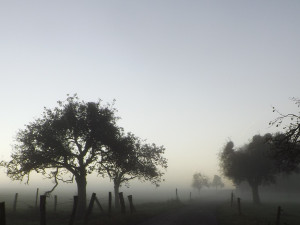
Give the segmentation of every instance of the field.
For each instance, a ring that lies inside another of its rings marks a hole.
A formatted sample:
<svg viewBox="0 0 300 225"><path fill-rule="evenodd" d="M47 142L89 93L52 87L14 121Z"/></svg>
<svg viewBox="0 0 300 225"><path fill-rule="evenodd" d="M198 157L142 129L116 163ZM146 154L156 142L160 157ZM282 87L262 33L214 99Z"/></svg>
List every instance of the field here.
<svg viewBox="0 0 300 225"><path fill-rule="evenodd" d="M99 208L94 205L94 209L87 222L82 221L75 219L74 225L90 224L91 225L101 224L112 225L125 225L129 224L133 225L144 221L149 218L167 211L171 211L182 206L182 203L174 200L171 201L139 204L135 205L137 211L131 215L128 208L126 208L126 214L123 214L118 211L113 210L110 216L107 213L106 206L104 203L103 207L105 211L104 213L99 210ZM6 213L6 219L7 225L40 225L40 215L39 208L30 206L20 208L15 212L13 212L12 208L7 208ZM64 207L60 207L61 209L54 213L53 207L48 207L46 214L47 225L65 224L69 224L71 213L71 207L68 206Z"/></svg>
<svg viewBox="0 0 300 225"><path fill-rule="evenodd" d="M300 225L300 203L287 203L281 202L280 204L270 203L265 203L258 206L253 205L251 202L242 202L241 209L242 215L239 215L236 203L232 208L229 203L225 203L217 207L217 219L220 225L276 225L276 222L278 206L280 205L282 209L280 217L280 225Z"/></svg>
<svg viewBox="0 0 300 225"><path fill-rule="evenodd" d="M253 205L250 201L243 198L241 204L241 215L239 215L236 200L231 208L230 204L230 190L225 190L221 192L208 191L195 196L192 201L186 198L181 201L171 200L151 201L149 200L137 202L138 198L134 199L134 205L137 211L131 214L129 211L129 205L126 198L126 214L122 214L119 210L112 209L111 215L108 215L108 198L98 196L104 211L103 213L95 203L92 213L86 222L75 219L74 225L81 225L85 224L96 225L104 224L109 225L136 225L160 214L159 218L168 215L172 219L172 214L177 216L177 220L185 221L186 218L190 223L193 220L189 217L194 217L194 221L200 221L209 215L211 219L216 218L218 225L276 225L277 211L279 204L282 209L280 221L280 225L300 225L300 203L297 202L297 197L292 201L287 202L287 198L281 198L281 201L277 201L272 195L267 202L265 198L264 203L258 206ZM6 225L40 225L40 213L38 205L35 207L35 196L33 191L31 194L26 195L23 193L19 195L17 200L16 211L13 210L15 194L0 195L0 202L5 202L6 208ZM54 197L47 198L46 203L46 217L47 225L62 224L60 225L69 224L71 216L73 200L72 195L62 194L58 195L57 211L54 210ZM89 200L91 195L88 195Z"/></svg>

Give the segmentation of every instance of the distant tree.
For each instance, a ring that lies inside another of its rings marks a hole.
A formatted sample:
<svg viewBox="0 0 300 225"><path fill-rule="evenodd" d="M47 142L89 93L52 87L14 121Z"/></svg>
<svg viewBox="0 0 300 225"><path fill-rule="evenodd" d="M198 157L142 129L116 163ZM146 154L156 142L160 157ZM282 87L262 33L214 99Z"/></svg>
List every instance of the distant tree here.
<svg viewBox="0 0 300 225"><path fill-rule="evenodd" d="M220 176L216 175L214 175L213 182L212 180L211 186L215 187L217 190L218 187L223 188L224 187L224 183L222 182L222 178Z"/></svg>
<svg viewBox="0 0 300 225"><path fill-rule="evenodd" d="M154 144L147 144L142 141L131 133L127 133L126 135L122 133L111 146L112 151L109 151L104 154L99 168L99 174L104 176L108 175L114 184L115 206L117 209L119 206L119 189L123 184L127 186L129 185L129 181L136 178L142 181L149 181L158 186L161 181L162 176L164 173L160 170L167 168L167 160L163 156L165 149L163 146L157 146Z"/></svg>
<svg viewBox="0 0 300 225"><path fill-rule="evenodd" d="M220 155L220 166L225 176L232 180L234 184L238 185L243 181L247 181L250 186L252 191L253 201L256 204L260 204L259 189L258 189L260 185L274 183L275 181L275 176L279 173L279 169L276 165L276 161L270 158L269 154L272 147L272 134L267 134L263 136L255 135L249 143L238 149L234 149L234 145L232 141L228 142L223 149Z"/></svg>
<svg viewBox="0 0 300 225"><path fill-rule="evenodd" d="M197 189L200 194L200 190L204 187L209 187L209 178L205 175L201 174L203 173L198 172L193 175L192 186L193 188Z"/></svg>
<svg viewBox="0 0 300 225"><path fill-rule="evenodd" d="M79 200L78 205L78 209L79 213L84 213L86 206L86 195L87 175L98 170L99 165L103 153L110 151L109 147L120 130L116 125L115 109L110 105L102 105L101 101L93 102L88 102L80 101L76 95L69 97L64 102L58 101L58 106L53 109L49 109L45 108L41 118L37 119L30 123L22 130L17 133L15 149L11 156L11 161L2 163L7 169L7 175L14 180L22 180L26 176L29 183L30 173L33 171L42 174L50 179L54 179L55 183L53 190L57 186L58 181L67 182L73 182L74 178L77 184L78 196ZM70 179L67 179L66 174L70 174Z"/></svg>
<svg viewBox="0 0 300 225"><path fill-rule="evenodd" d="M300 112L297 114L290 113L288 114L283 114L273 107L273 112L276 112L279 116L268 124L278 127L282 127L284 131L283 133L278 133L274 136L273 141L276 147L272 152L274 157L279 163L281 169L285 171L297 171L299 167L300 161ZM292 98L292 101L300 108L300 99L296 98Z"/></svg>

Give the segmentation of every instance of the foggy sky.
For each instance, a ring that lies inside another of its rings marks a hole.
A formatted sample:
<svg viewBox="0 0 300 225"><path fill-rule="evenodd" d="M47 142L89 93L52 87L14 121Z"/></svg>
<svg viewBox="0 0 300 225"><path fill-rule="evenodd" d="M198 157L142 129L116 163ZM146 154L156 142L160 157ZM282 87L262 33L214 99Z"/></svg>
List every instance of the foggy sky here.
<svg viewBox="0 0 300 225"><path fill-rule="evenodd" d="M8 159L12 150L13 139L17 131L41 115L44 106L51 108L56 106L56 101L65 99L67 94L77 93L80 98L86 101L95 101L101 98L105 103L116 99L117 115L122 118L119 122L125 129L150 142L165 146L169 164L164 185L190 187L193 172L200 171L210 176L219 174L217 155L225 143L230 139L238 145L245 144L254 134L278 131L268 125L269 121L275 118L276 114L272 113L272 105L284 112L297 112L289 97L299 97L300 69L299 70L300 52L300 1L170 1L120 1L0 1L0 17L1 39L0 43L1 105L2 103L0 133L1 159ZM95 184L99 178L93 177ZM2 169L1 177L5 176Z"/></svg>

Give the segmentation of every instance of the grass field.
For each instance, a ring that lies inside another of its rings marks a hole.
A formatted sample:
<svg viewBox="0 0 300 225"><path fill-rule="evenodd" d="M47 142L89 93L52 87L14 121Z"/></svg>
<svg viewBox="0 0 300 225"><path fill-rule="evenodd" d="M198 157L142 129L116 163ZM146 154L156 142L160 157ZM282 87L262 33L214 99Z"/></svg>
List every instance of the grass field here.
<svg viewBox="0 0 300 225"><path fill-rule="evenodd" d="M135 207L137 211L131 215L128 208L126 214L122 214L116 211L113 211L111 216L109 216L105 213L101 213L97 207L93 208L93 212L88 221L89 225L103 224L110 225L126 225L130 224L132 225L140 223L144 221L149 218L164 212L172 210L182 206L182 203L174 200L169 200L171 201L152 203L148 203L136 205ZM31 208L23 208L14 213L10 210L7 211L6 216L7 225L39 225L39 210ZM62 210L55 213L53 210L49 210L46 215L47 221L47 225L67 225L70 219L71 211ZM85 224L83 221L75 221L74 225L80 225Z"/></svg>
<svg viewBox="0 0 300 225"><path fill-rule="evenodd" d="M276 223L277 210L279 205L281 206L282 210L280 221L281 225L300 225L300 203L283 203L277 204L271 203L267 203L257 206L254 205L250 202L242 202L241 206L242 216L238 215L237 205L230 207L229 203L220 205L217 209L217 219L220 225L275 225Z"/></svg>
<svg viewBox="0 0 300 225"><path fill-rule="evenodd" d="M206 204L216 209L216 214L219 225L276 225L276 219L277 209L280 204L283 210L281 216L280 225L300 225L300 203L265 203L259 206L253 205L250 201L242 200L242 216L238 215L237 205L230 207L229 201L224 203L229 195L229 193L219 196L216 194L209 196L201 196L193 200L194 204L198 202L206 207ZM95 205L91 216L88 221L88 225L98 225L102 224L109 225L136 225L156 215L169 211L171 211L190 204L192 202L185 201L181 202L173 200L168 201L134 204L137 212L131 215L127 204L126 206L127 214L122 214L118 211L113 211L111 216L100 212L99 208ZM39 225L40 215L39 210L34 207L35 200L34 196L28 196L20 195L18 199L17 212L12 213L14 195L3 196L1 200L6 202L6 216L7 225ZM57 212L54 212L54 204L53 198L47 199L46 210L47 225L68 225L72 209L72 198L61 196L59 200ZM107 213L107 199L100 199L103 208ZM74 225L83 225L83 221L75 221Z"/></svg>

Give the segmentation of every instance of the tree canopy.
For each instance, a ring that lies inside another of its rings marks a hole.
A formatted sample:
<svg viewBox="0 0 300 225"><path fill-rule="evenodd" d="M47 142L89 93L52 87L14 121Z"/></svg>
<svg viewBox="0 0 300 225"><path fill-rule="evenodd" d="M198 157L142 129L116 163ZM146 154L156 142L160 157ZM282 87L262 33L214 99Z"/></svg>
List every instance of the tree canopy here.
<svg viewBox="0 0 300 225"><path fill-rule="evenodd" d="M84 212L86 205L86 176L99 168L103 153L110 151L109 147L114 141L120 130L116 124L117 119L113 105L108 104L104 105L100 100L96 102L88 102L80 101L78 96L70 96L64 101L59 101L58 106L53 109L45 108L41 118L36 119L27 125L17 133L15 146L9 162L1 162L7 169L7 174L10 178L21 180L26 176L28 183L30 174L33 171L41 173L47 177L55 180L55 187L59 181L66 182L73 182L74 177L77 184L79 201L78 206L79 211ZM70 179L66 179L66 174L70 174Z"/></svg>
<svg viewBox="0 0 300 225"><path fill-rule="evenodd" d="M257 135L253 136L252 140L247 144L240 148L234 150L234 145L232 141L228 142L223 149L220 155L220 166L225 176L232 180L234 184L238 184L243 181L247 181L252 189L253 201L255 203L260 203L258 188L260 185L267 184L275 182L275 175L279 173L279 169L276 165L276 161L270 157L270 150L272 146L272 134L266 134L263 136Z"/></svg>
<svg viewBox="0 0 300 225"><path fill-rule="evenodd" d="M211 183L211 186L216 187L216 190L219 186L219 188L223 188L224 187L224 183L222 182L222 178L220 176L216 175L214 175L214 177Z"/></svg>
<svg viewBox="0 0 300 225"><path fill-rule="evenodd" d="M192 187L198 190L199 194L200 192L200 190L204 187L209 187L209 178L205 175L199 172L198 173L194 173L192 183Z"/></svg>
<svg viewBox="0 0 300 225"><path fill-rule="evenodd" d="M136 178L142 181L149 181L157 185L161 182L161 178L164 173L159 169L163 169L167 168L167 160L163 156L165 149L163 146L157 146L154 144L148 144L143 141L131 133L127 133L126 135L122 133L111 146L112 151L109 151L103 154L103 158L100 164L99 173L103 175L108 175L114 184L115 198L115 206L118 207L119 205L119 199L118 195L119 191L119 187L123 184L128 185L129 181Z"/></svg>
<svg viewBox="0 0 300 225"><path fill-rule="evenodd" d="M273 112L276 112L279 116L268 124L278 127L282 127L284 131L283 133L278 133L274 136L273 141L276 148L273 152L273 156L279 163L280 169L287 171L297 171L300 163L300 112L297 114L291 113L287 114L283 114L273 107ZM292 98L292 101L300 108L300 99L296 98Z"/></svg>

